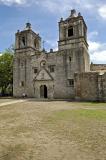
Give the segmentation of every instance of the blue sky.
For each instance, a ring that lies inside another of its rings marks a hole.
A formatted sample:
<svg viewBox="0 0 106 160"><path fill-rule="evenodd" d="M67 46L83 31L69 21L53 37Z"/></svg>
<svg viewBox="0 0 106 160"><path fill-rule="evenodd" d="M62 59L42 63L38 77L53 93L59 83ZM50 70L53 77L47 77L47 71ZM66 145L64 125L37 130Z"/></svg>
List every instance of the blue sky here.
<svg viewBox="0 0 106 160"><path fill-rule="evenodd" d="M92 62L97 63L105 63L106 65L106 0L29 0L31 1L25 0L0 0L0 52L4 51L6 48L10 47L10 45L14 43L15 35L15 34L18 29L23 30L25 27L25 23L29 21L32 25L33 30L38 33L39 33L42 38L42 40L45 40L45 47L47 50L51 48L57 49L58 33L58 22L62 16L64 19L70 15L70 11L71 9L75 9L82 14L85 20L88 27L88 35L89 51L91 59Z"/></svg>

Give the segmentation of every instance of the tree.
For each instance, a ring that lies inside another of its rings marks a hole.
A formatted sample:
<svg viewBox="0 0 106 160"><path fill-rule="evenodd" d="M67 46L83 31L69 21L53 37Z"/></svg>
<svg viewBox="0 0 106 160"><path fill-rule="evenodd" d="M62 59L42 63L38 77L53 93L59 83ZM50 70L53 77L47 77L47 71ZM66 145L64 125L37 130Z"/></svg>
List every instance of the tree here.
<svg viewBox="0 0 106 160"><path fill-rule="evenodd" d="M7 93L7 87L8 89L10 85L11 87L13 83L13 51L10 49L8 49L4 51L0 57L0 84L1 94L4 95ZM12 92L11 90L10 92Z"/></svg>

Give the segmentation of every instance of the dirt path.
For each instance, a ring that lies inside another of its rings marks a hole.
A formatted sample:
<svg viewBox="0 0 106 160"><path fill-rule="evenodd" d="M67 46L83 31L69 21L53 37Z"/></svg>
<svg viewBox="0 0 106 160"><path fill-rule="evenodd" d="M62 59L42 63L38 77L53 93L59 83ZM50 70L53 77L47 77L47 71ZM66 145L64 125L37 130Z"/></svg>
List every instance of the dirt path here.
<svg viewBox="0 0 106 160"><path fill-rule="evenodd" d="M6 100L8 101L5 100L0 103L0 108L2 106L11 105L12 104L25 102L27 100Z"/></svg>

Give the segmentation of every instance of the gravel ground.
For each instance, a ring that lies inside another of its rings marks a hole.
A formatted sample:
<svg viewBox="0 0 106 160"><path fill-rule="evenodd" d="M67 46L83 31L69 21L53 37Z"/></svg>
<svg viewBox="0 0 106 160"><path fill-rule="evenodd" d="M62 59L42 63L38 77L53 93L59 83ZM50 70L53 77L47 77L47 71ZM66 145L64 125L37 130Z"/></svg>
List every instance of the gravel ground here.
<svg viewBox="0 0 106 160"><path fill-rule="evenodd" d="M0 159L3 160L106 160L106 104L104 103L97 104L87 103L69 102L65 101L39 102L30 99L19 103L3 106L0 107Z"/></svg>

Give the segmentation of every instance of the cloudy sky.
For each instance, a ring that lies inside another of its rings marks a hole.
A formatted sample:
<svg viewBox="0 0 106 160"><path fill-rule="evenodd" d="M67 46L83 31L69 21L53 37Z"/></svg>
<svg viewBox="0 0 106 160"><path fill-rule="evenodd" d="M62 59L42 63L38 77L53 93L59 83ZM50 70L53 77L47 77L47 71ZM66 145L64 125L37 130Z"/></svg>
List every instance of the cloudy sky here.
<svg viewBox="0 0 106 160"><path fill-rule="evenodd" d="M7 48L12 44L14 43L14 36L15 32L19 29L21 30L25 28L25 24L26 22L30 22L35 32L39 33L44 41L45 41L45 48L47 49L52 48L56 49L57 47L58 35L58 21L59 21L61 17L66 18L70 15L70 10L74 8L75 9L83 15L85 20L88 27L88 35L89 51L91 59L92 62L97 63L106 63L106 0L0 0L0 52L4 51L6 47Z"/></svg>

